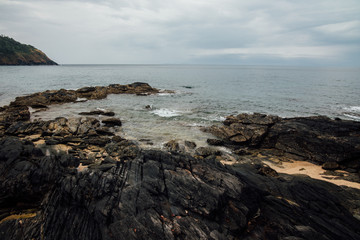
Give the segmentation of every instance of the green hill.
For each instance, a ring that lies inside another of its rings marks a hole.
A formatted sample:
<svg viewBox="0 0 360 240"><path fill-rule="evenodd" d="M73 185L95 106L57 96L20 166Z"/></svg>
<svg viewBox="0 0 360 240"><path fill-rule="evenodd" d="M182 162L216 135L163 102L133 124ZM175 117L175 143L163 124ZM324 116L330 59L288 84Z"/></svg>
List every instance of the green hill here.
<svg viewBox="0 0 360 240"><path fill-rule="evenodd" d="M48 58L43 52L30 45L23 44L18 42L11 38L3 35L0 35L0 65L57 65L57 63Z"/></svg>

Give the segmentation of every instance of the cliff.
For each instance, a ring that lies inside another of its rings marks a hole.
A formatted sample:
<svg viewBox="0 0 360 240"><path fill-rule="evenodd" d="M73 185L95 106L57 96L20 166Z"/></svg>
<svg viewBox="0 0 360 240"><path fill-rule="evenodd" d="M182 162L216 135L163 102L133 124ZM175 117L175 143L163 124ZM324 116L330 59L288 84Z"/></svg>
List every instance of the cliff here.
<svg viewBox="0 0 360 240"><path fill-rule="evenodd" d="M0 38L0 65L57 65L57 63L48 58L43 52L30 45L23 44L18 42L11 38L1 35Z"/></svg>

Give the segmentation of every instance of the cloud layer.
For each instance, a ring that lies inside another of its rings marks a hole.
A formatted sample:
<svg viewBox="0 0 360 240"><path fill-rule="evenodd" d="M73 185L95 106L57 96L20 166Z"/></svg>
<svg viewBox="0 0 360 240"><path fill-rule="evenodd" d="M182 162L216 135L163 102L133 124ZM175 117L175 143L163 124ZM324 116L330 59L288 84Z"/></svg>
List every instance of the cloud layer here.
<svg viewBox="0 0 360 240"><path fill-rule="evenodd" d="M0 0L0 33L10 36L19 41L31 44L41 49L57 62L64 63L206 63L231 64L278 64L359 65L360 55L360 2L356 0L343 0L296 1L278 0L273 1L257 0L250 1L228 0L217 1L213 0L176 0L172 1L148 0L125 0L121 1L109 0L47 1L43 0L21 1Z"/></svg>

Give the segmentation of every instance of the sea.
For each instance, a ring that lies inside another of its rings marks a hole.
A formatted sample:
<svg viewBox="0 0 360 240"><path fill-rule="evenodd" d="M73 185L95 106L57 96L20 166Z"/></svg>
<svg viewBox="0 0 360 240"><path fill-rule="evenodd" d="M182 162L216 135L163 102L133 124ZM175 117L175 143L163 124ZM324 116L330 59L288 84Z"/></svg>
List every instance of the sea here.
<svg viewBox="0 0 360 240"><path fill-rule="evenodd" d="M32 120L39 119L47 120L62 116L70 118L79 116L79 112L101 109L115 112L124 124L115 134L138 141L142 145L152 148L162 147L165 142L172 140L185 141L194 141L199 146L206 146L206 139L211 137L200 129L214 124L221 124L226 116L255 112L286 117L316 116L323 115L332 118L360 121L360 68L326 67L253 66L223 65L60 65L58 66L0 66L0 106L7 105L17 97L47 90L70 89L76 89L87 86L106 86L110 84L127 84L135 82L145 82L158 89L174 90L174 94L166 93L148 96L124 95L109 95L107 99L57 105L53 105L46 111L33 113Z"/></svg>

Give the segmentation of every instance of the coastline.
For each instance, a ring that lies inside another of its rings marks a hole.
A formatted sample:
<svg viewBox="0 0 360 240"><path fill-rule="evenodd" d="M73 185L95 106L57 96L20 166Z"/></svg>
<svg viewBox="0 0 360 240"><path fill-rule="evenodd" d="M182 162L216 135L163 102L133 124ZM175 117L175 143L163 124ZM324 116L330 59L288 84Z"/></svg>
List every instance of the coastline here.
<svg viewBox="0 0 360 240"><path fill-rule="evenodd" d="M359 182L359 122L334 120L324 117L311 117L284 119L278 117L259 114L243 114L227 117L223 124L209 127L203 130L215 136L207 142L209 146L198 146L192 142L169 141L162 150L146 150L141 148L137 142L125 139L113 133L122 126L121 119L110 112L84 112L82 117L74 119L59 118L47 121L30 121L31 114L28 108L45 109L50 105L78 101L82 99L104 99L110 94L134 94L140 97L160 92L145 83L135 83L127 85L111 85L107 87L86 87L76 90L47 91L18 98L7 106L1 108L0 119L1 153L2 203L0 226L4 240L23 234L15 228L19 223L18 216L33 209L22 221L23 227L29 236L37 238L41 231L31 231L31 229L40 229L39 220L44 218L46 227L43 233L48 237L57 237L60 230L52 225L50 215L62 222L66 229L72 226L60 211L76 207L76 211L71 214L72 218L78 218L87 223L80 233L66 232L68 239L122 238L133 239L184 236L209 236L220 239L225 237L278 236L322 236L355 239L360 236L356 227L359 223L360 207L355 201L360 194L358 189L345 188L297 175L281 174L281 169L273 163L290 166L289 159L319 163L330 171L345 170L353 181ZM327 206L340 206L330 212L324 207L315 211L309 203L321 202ZM340 219L339 228L333 231L330 216ZM320 218L306 223L301 219L309 217L321 211ZM270 227L265 220L270 218L282 220ZM295 228L285 222L291 221L307 228ZM102 122L92 116L106 115ZM296 188L304 192L301 196L293 192ZM283 212L286 208L289 214L282 215L276 212Z"/></svg>

